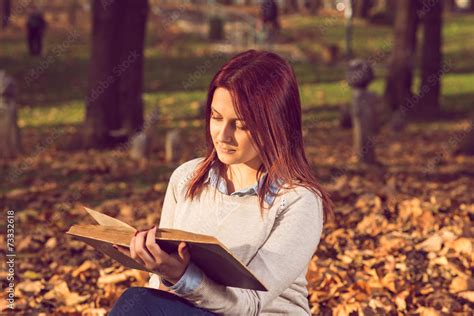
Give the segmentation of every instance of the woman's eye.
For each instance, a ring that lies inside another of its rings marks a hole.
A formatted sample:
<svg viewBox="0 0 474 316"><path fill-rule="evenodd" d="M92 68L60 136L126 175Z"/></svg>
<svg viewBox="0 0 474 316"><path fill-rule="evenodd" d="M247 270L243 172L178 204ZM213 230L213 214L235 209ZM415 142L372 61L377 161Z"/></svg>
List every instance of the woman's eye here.
<svg viewBox="0 0 474 316"><path fill-rule="evenodd" d="M237 125L236 127L241 130L245 130L248 128L244 125Z"/></svg>

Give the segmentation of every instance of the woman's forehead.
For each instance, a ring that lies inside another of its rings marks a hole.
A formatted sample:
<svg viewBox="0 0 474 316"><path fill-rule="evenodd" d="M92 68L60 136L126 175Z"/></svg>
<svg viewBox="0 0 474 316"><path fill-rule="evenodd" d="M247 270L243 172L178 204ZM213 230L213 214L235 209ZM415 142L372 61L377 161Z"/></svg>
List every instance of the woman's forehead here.
<svg viewBox="0 0 474 316"><path fill-rule="evenodd" d="M230 93L227 89L223 88L217 88L214 93L211 105L212 109L222 115L237 119L237 115L235 110L233 101L232 97Z"/></svg>

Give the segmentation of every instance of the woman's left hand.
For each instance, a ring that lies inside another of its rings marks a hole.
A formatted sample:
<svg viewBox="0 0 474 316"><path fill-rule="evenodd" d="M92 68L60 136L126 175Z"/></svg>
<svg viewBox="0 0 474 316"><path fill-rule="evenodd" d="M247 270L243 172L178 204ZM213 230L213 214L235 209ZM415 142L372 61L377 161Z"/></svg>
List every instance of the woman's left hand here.
<svg viewBox="0 0 474 316"><path fill-rule="evenodd" d="M183 241L179 244L177 253L169 254L160 248L155 239L156 233L156 225L152 229L143 231L137 232L130 242L130 250L124 247L116 246L118 250L126 255L131 257L144 266L169 282L175 284L183 275L190 261L190 255L185 243Z"/></svg>

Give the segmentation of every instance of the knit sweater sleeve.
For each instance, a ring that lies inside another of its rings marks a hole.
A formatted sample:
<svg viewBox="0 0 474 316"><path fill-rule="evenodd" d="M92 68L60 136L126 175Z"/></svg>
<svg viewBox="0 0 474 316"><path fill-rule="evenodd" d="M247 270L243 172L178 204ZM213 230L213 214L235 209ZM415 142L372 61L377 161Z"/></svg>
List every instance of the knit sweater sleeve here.
<svg viewBox="0 0 474 316"><path fill-rule="evenodd" d="M188 179L189 180L192 175L192 173L198 164L198 163L202 161L202 158L197 158L184 163L174 170L170 178L167 189L165 195L161 213L160 218L159 228L173 228L174 226L175 209L179 199L184 197L185 193L185 189L184 185Z"/></svg>
<svg viewBox="0 0 474 316"><path fill-rule="evenodd" d="M160 217L159 228L173 228L174 226L175 209L179 199L184 197L184 182L189 179L193 171L202 158L196 158L181 165L173 171L168 184L164 200ZM158 289L161 282L159 275L151 273L148 285L150 287Z"/></svg>
<svg viewBox="0 0 474 316"><path fill-rule="evenodd" d="M249 269L268 287L269 291L259 291L229 287L217 283L204 275L200 285L190 293L183 294L177 293L176 294L187 299L198 307L220 314L251 315L258 315L265 306L280 295L304 272L319 243L323 225L323 211L321 199L306 189L298 189L296 194L288 194L287 204L278 213L269 236L248 265Z"/></svg>

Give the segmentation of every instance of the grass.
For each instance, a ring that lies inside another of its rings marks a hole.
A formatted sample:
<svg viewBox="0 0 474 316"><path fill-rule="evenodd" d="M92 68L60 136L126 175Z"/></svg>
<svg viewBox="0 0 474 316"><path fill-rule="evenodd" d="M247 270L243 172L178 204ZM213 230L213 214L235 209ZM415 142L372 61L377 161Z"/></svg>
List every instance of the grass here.
<svg viewBox="0 0 474 316"><path fill-rule="evenodd" d="M34 127L76 124L82 123L84 116L84 108L82 100L78 99L60 104L55 106L43 107L26 106L21 108L19 123L20 127ZM146 113L150 113L155 106L159 106L163 117L182 117L197 114L198 103L206 98L206 92L202 90L194 90L192 91L162 92L150 92L144 94ZM474 73L445 74L442 83L443 88L441 102L443 110L449 112L463 112L472 110L474 102ZM340 105L350 102L351 92L345 85L343 81L337 82L300 84L300 90L303 109L310 109L316 107L333 107L336 112ZM384 79L377 79L371 86L371 90L379 94L383 93ZM419 79L414 84L419 87Z"/></svg>
<svg viewBox="0 0 474 316"><path fill-rule="evenodd" d="M26 48L23 37L16 35L4 36L0 58L0 64L7 72L15 77L19 85L18 101L21 106L19 121L21 127L34 127L75 124L82 122L84 115L84 97L87 91L87 80L89 61L89 36L83 32L75 37L71 37L71 31L52 28L46 39L44 57L34 58L27 55ZM192 46L203 48L202 38L195 34L180 35L180 41L175 46L190 52L185 57L183 51L175 55L165 56L156 44L156 35L148 36L146 51L144 99L147 113L155 106L160 106L163 116L180 117L197 113L198 105L206 96L206 88L214 73L228 56L215 57L209 54L193 54ZM474 60L467 57L474 49L474 42L466 40L474 36L474 15L451 15L446 17L443 30L444 40L443 50L445 60L452 62L449 71L443 76L442 105L445 111L466 111L472 109L474 98ZM334 66L296 61L293 65L300 85L302 102L305 109L323 106L336 109L340 105L350 101L350 90L344 87L344 64L340 63ZM293 43L306 51L318 52L324 43L334 43L344 48L344 20L339 18L322 18L292 16L284 18L282 37L284 41ZM354 51L357 56L374 59L379 62L376 71L377 78L370 89L382 94L386 69L384 64L389 56L392 34L391 28L387 26L371 26L362 21L354 21Z"/></svg>

